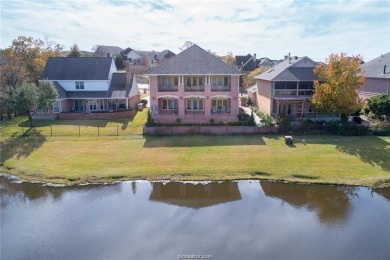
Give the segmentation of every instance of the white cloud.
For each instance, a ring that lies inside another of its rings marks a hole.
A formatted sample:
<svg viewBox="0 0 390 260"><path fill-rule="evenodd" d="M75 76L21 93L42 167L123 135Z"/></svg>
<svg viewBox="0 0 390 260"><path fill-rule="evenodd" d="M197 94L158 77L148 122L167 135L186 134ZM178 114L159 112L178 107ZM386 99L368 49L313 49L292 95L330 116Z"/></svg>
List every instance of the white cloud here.
<svg viewBox="0 0 390 260"><path fill-rule="evenodd" d="M210 1L170 0L162 2L150 1L97 1L91 0L77 1L30 1L2 0L1 5L1 48L10 45L12 40L21 35L55 41L64 45L67 50L73 43L77 43L83 50L90 50L94 44L114 45L146 50L155 50L170 49L176 53L185 40L191 40L206 49L210 49L221 55L231 51L235 54L257 53L257 57L264 56L280 58L288 52L300 56L306 55L316 60L322 60L331 53L344 51L350 54L362 54L365 59L371 59L390 50L390 2L386 1L234 1Z"/></svg>

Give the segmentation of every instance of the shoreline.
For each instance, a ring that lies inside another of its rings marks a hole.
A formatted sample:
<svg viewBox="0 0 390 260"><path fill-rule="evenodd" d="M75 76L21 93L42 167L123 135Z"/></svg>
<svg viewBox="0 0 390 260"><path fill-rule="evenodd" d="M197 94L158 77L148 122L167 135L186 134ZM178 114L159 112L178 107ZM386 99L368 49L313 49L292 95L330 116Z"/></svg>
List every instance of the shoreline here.
<svg viewBox="0 0 390 260"><path fill-rule="evenodd" d="M309 180L292 179L265 177L254 176L251 178L244 178L238 179L234 178L218 179L189 179L167 178L142 178L142 177L135 179L130 178L116 179L103 178L97 179L93 182L83 181L81 178L78 182L62 183L53 183L48 180L31 177L27 179L25 174L19 173L13 169L8 169L3 166L0 166L0 177L4 177L10 180L14 180L19 182L32 183L55 187L87 186L88 185L111 185L122 182L132 182L130 181L140 182L144 181L151 182L176 182L200 184L206 184L214 182L224 182L231 181L229 182L248 181L261 181L283 183L289 184L314 185L343 186L375 188L390 188L390 181L386 180L383 182L379 182L373 185L363 183L338 182ZM167 177L167 175L163 175L162 177ZM68 179L64 178L65 182Z"/></svg>

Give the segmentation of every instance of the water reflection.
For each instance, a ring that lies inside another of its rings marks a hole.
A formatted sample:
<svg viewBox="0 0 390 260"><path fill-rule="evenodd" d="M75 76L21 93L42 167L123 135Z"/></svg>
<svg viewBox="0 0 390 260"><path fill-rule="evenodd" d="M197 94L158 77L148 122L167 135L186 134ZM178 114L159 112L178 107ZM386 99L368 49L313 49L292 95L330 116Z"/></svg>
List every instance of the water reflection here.
<svg viewBox="0 0 390 260"><path fill-rule="evenodd" d="M2 208L6 207L12 200L23 201L33 201L41 199L43 200L49 198L60 201L66 192L74 192L79 191L85 194L84 196L92 200L111 193L115 193L121 191L120 185L115 184L111 185L94 185L78 186L62 187L58 187L43 185L37 183L19 182L12 181L3 176L0 176L0 187L1 201L0 203Z"/></svg>
<svg viewBox="0 0 390 260"><path fill-rule="evenodd" d="M390 201L390 188L386 188L388 189L373 189L373 193L374 192L378 194L383 197L389 201Z"/></svg>
<svg viewBox="0 0 390 260"><path fill-rule="evenodd" d="M205 185L188 183L170 182L165 184L160 182L158 183L152 183L153 189L148 200L157 201L173 205L197 209L211 206L232 201L241 200L241 195L237 182L211 183Z"/></svg>
<svg viewBox="0 0 390 260"><path fill-rule="evenodd" d="M246 181L203 184L179 183L123 182L112 185L94 185L71 187L52 187L26 183L16 183L0 177L1 203L0 217L1 221L0 259L177 259L177 254L212 254L214 259L386 259L390 254L390 206L390 201L384 198L390 193L389 189L372 191L365 187L358 188L261 182L261 187L258 181Z"/></svg>
<svg viewBox="0 0 390 260"><path fill-rule="evenodd" d="M296 208L303 207L307 208L308 210L316 212L316 214L321 223L330 224L341 223L348 220L348 218L351 208L351 198L358 198L358 188L354 187L338 186L312 185L290 184L279 183L261 182L260 184L266 196L278 198Z"/></svg>

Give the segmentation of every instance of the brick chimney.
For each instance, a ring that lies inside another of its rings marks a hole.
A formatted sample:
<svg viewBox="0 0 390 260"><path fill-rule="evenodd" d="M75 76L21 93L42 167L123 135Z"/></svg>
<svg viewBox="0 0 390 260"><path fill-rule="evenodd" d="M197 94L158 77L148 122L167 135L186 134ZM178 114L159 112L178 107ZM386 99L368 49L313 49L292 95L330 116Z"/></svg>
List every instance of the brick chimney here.
<svg viewBox="0 0 390 260"><path fill-rule="evenodd" d="M128 60L127 60L123 63L125 63L126 77L126 81L127 83L131 83L132 75L132 66Z"/></svg>

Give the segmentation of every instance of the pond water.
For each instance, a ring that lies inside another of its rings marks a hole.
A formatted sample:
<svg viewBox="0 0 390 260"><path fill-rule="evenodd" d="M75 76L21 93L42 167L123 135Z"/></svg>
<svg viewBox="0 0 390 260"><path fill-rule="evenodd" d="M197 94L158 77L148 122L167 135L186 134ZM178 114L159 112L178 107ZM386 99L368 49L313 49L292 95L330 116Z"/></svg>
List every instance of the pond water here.
<svg viewBox="0 0 390 260"><path fill-rule="evenodd" d="M1 259L176 259L194 255L215 259L258 259L262 258L327 259L384 259L390 256L390 189L372 189L360 187L305 185L252 181L229 182L202 184L171 182L123 182L111 185L92 185L72 187L53 187L27 183L17 183L0 176L1 200Z"/></svg>

